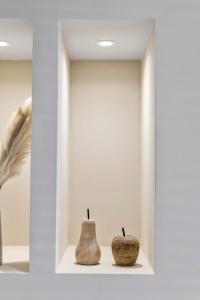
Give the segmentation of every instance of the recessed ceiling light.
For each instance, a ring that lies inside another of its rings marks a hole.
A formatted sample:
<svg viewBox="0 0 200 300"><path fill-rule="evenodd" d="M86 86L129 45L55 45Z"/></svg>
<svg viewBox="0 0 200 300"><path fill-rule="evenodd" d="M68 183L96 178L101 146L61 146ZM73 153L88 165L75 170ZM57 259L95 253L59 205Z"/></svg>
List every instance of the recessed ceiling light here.
<svg viewBox="0 0 200 300"><path fill-rule="evenodd" d="M9 43L11 42L0 40L0 47L7 47L11 44Z"/></svg>
<svg viewBox="0 0 200 300"><path fill-rule="evenodd" d="M114 45L116 43L114 41L110 40L100 40L98 41L97 41L96 45L103 47L110 47Z"/></svg>

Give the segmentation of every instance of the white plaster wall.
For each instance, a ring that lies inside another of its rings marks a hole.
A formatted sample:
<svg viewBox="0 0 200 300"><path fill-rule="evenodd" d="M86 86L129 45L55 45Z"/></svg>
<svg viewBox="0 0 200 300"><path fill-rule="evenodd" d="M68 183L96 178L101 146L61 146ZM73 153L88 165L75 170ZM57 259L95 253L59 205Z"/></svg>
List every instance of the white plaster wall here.
<svg viewBox="0 0 200 300"><path fill-rule="evenodd" d="M8 180L0 191L0 208L2 216L2 230L3 244L15 246L24 245L29 245L29 239L30 193L30 156L28 156L24 165L21 170L21 173L17 176ZM12 114L18 107L24 103L25 99L32 96L32 63L29 61L0 61L0 139L3 138L7 125L8 121Z"/></svg>
<svg viewBox="0 0 200 300"><path fill-rule="evenodd" d="M68 152L69 144L69 83L70 67L69 60L66 47L63 40L62 34L60 31L59 36L59 46L58 69L59 73L58 80L59 87L58 92L58 118L57 155L57 168L58 172L57 179L57 227L56 240L57 238L56 247L56 264L62 258L64 251L68 243L68 233L69 213L68 209L69 193L69 174L68 176L69 164Z"/></svg>
<svg viewBox="0 0 200 300"><path fill-rule="evenodd" d="M140 107L141 85L141 63L137 61L71 61L71 68L70 124L70 133L69 180L70 184L69 197L69 244L77 244L79 239L81 220L85 218L87 208L91 209L91 218L96 218L97 236L101 246L110 246L113 238L116 234L121 234L121 228L125 227L127 233L134 234L139 238L140 228L140 201L139 188L140 184L139 167L139 159L140 145L139 141L140 131Z"/></svg>
<svg viewBox="0 0 200 300"><path fill-rule="evenodd" d="M33 134L32 157L31 200L31 275L19 275L1 274L0 287L3 300L47 300L63 300L67 298L71 300L118 299L134 297L138 300L199 300L200 290L199 280L200 250L200 236L197 231L200 226L200 189L199 185L200 171L200 142L198 137L200 130L200 94L199 79L200 61L199 57L200 41L200 3L196 0L169 0L165 1L141 0L111 0L107 1L91 0L86 1L76 0L71 1L53 0L46 1L38 0L33 1L21 0L0 0L0 18L28 18L33 20L34 28L33 73ZM128 19L155 18L156 22L156 161L155 256L156 276L141 276L55 275L55 238L56 226L57 122L58 74L58 20L68 18Z"/></svg>
<svg viewBox="0 0 200 300"><path fill-rule="evenodd" d="M142 64L142 86L141 109L141 180L141 229L140 237L141 245L152 266L154 265L154 220L155 198L155 37L153 33L148 44Z"/></svg>

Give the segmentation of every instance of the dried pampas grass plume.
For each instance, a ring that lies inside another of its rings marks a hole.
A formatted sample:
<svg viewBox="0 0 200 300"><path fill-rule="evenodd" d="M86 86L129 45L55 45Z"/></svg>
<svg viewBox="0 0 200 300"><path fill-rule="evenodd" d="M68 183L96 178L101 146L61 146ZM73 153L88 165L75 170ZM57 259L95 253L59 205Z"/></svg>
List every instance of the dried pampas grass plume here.
<svg viewBox="0 0 200 300"><path fill-rule="evenodd" d="M18 108L18 110L14 112L8 123L8 126L4 137L2 142L0 146L0 189L4 185L7 180L15 176L19 173L27 155L30 151L31 141L31 134L32 112L32 107L31 98L28 98L22 106Z"/></svg>

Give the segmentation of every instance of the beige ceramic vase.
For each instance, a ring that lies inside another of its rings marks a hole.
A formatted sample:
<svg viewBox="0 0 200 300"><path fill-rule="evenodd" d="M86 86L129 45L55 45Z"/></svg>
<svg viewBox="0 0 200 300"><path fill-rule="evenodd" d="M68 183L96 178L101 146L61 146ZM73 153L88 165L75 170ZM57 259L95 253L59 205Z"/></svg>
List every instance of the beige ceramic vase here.
<svg viewBox="0 0 200 300"><path fill-rule="evenodd" d="M139 242L134 236L130 235L125 235L124 227L123 229L122 227L123 235L119 235L115 237L114 238L112 242L112 251L113 255L116 265L121 266L134 266L136 263L138 257L140 246Z"/></svg>
<svg viewBox="0 0 200 300"><path fill-rule="evenodd" d="M96 234L96 227L95 220L91 219L89 219L89 211L88 214L88 219L82 221L81 233L79 243L77 246L75 253L76 260L78 264L85 265L93 265L98 264L101 256L101 251L97 241Z"/></svg>

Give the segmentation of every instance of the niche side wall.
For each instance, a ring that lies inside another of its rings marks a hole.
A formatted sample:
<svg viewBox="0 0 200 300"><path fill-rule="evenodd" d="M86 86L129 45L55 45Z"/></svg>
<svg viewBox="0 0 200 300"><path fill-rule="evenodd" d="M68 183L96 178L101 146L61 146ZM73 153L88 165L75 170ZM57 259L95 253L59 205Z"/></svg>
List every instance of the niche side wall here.
<svg viewBox="0 0 200 300"><path fill-rule="evenodd" d="M56 265L58 264L63 255L68 243L68 178L69 161L68 156L69 132L69 84L70 86L69 78L70 72L69 67L70 67L68 55L67 50L65 44L63 40L62 34L60 31L59 40L59 46L58 79L58 106L57 143L57 219L56 217L57 222L56 231L57 231L56 238Z"/></svg>
<svg viewBox="0 0 200 300"><path fill-rule="evenodd" d="M9 180L2 188L0 192L0 206L2 217L2 226L3 244L9 246L29 246L29 230L30 186L30 156L27 157L25 165L23 165L21 174ZM24 103L25 99L32 95L32 66L31 61L0 61L0 138L2 138L6 128L8 120L13 112L22 104Z"/></svg>
<svg viewBox="0 0 200 300"><path fill-rule="evenodd" d="M155 37L154 33L153 33L148 44L144 58L142 62L142 86L141 109L141 234L140 232L141 240L141 245L146 256L153 267L154 265L154 213L155 191Z"/></svg>

